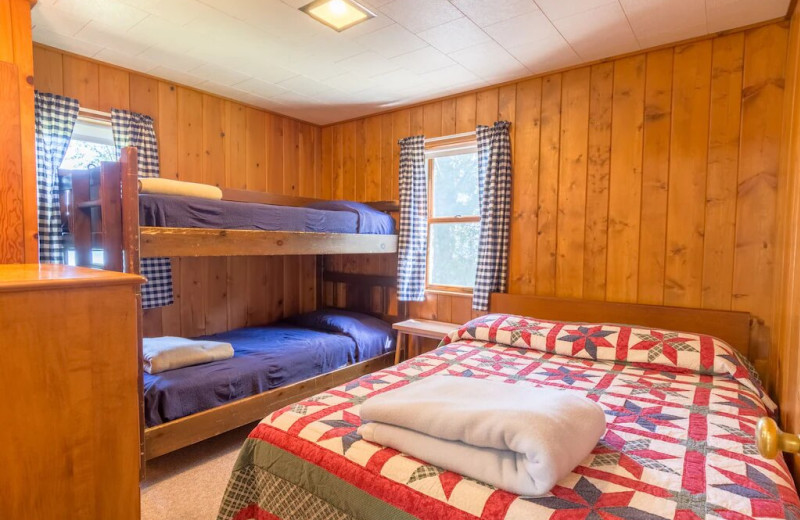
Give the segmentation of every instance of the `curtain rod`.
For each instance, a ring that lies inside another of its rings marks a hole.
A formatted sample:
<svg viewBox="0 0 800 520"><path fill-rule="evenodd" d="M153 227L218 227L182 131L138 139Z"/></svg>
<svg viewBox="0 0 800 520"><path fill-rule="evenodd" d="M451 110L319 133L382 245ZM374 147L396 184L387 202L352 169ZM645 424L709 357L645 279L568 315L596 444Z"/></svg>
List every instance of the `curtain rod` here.
<svg viewBox="0 0 800 520"><path fill-rule="evenodd" d="M79 110L79 117L90 120L96 123L106 125L111 125L111 120L112 116L110 112L107 112L80 107Z"/></svg>
<svg viewBox="0 0 800 520"><path fill-rule="evenodd" d="M432 138L425 138L426 143L431 143L441 141L446 141L473 136L477 133L475 131L467 132L438 137Z"/></svg>

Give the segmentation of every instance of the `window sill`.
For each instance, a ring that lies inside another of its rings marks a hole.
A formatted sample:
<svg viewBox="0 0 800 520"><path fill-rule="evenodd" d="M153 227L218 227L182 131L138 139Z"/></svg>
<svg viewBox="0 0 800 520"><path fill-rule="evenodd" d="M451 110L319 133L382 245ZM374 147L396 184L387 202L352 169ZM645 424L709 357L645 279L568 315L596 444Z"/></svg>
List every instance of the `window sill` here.
<svg viewBox="0 0 800 520"><path fill-rule="evenodd" d="M468 298L472 298L473 294L471 290L468 292L455 291L451 291L440 289L425 289L425 294L431 294L462 297Z"/></svg>

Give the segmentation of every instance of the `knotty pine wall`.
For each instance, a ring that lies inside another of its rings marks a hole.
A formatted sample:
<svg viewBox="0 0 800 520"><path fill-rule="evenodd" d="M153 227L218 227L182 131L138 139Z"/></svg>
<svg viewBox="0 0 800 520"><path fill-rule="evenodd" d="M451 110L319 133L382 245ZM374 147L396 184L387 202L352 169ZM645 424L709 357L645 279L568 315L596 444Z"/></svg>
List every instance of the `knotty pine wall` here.
<svg viewBox="0 0 800 520"><path fill-rule="evenodd" d="M35 85L38 90L69 96L79 100L82 107L105 111L115 108L127 109L154 117L160 149L161 177L272 193L315 197L321 195L317 181L320 162L320 129L316 126L247 106L209 94L49 48L36 45L34 49ZM213 333L247 325L260 324L316 307L316 259L312 256L293 257L184 258L172 260L176 303L162 309L145 311L144 335L173 335L194 336Z"/></svg>
<svg viewBox="0 0 800 520"><path fill-rule="evenodd" d="M419 134L432 137L474 130L475 126L505 119L512 122L513 196L509 266L509 292L600 300L751 311L762 324L755 333L757 359L768 358L770 329L774 321L773 265L775 260L776 190L781 129L788 22L772 24L581 67L322 128L321 195L360 199L397 197L398 138ZM425 302L409 306L412 316L464 323L472 316L469 297L429 293ZM377 269L363 257L336 260L347 270Z"/></svg>
<svg viewBox="0 0 800 520"><path fill-rule="evenodd" d="M781 156L778 184L778 244L775 279L776 310L773 354L771 358L773 368L777 374L777 395L780 408L783 430L796 433L800 428L800 395L797 390L800 373L800 358L797 353L800 342L800 275L798 271L800 255L800 142L800 12L796 9L792 17L788 53ZM800 458L795 457L793 468L796 481L800 481Z"/></svg>

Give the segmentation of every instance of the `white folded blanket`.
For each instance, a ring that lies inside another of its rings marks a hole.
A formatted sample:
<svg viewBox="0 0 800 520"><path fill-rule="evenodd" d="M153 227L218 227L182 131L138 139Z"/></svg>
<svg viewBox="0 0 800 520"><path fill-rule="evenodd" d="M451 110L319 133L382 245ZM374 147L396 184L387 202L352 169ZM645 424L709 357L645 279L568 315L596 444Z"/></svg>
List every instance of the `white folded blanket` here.
<svg viewBox="0 0 800 520"><path fill-rule="evenodd" d="M138 189L139 193L150 194L173 195L196 197L217 200L222 199L222 190L216 186L190 182L159 178L151 177L153 178L138 178Z"/></svg>
<svg viewBox="0 0 800 520"><path fill-rule="evenodd" d="M370 421L359 428L358 433L366 440L390 447L437 466L484 482L520 495L533 496L545 494L590 454L605 431L606 424L604 412L598 404L583 396L566 391L533 387L524 383L509 383L453 376L431 376L403 387L368 398L360 407L362 421Z"/></svg>
<svg viewBox="0 0 800 520"><path fill-rule="evenodd" d="M233 357L234 351L231 343L187 339L178 337L143 338L143 358L144 370L152 375L169 370L226 359Z"/></svg>

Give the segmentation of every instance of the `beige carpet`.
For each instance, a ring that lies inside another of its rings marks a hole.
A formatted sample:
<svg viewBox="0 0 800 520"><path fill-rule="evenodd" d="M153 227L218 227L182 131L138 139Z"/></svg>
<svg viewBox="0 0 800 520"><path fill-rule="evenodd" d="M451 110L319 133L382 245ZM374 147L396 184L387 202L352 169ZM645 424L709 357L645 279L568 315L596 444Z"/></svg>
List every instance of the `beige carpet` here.
<svg viewBox="0 0 800 520"><path fill-rule="evenodd" d="M149 461L146 468L146 479L142 482L141 491L142 520L211 520L215 519L231 471L239 450L245 438L256 424L252 424L232 431L217 437Z"/></svg>

